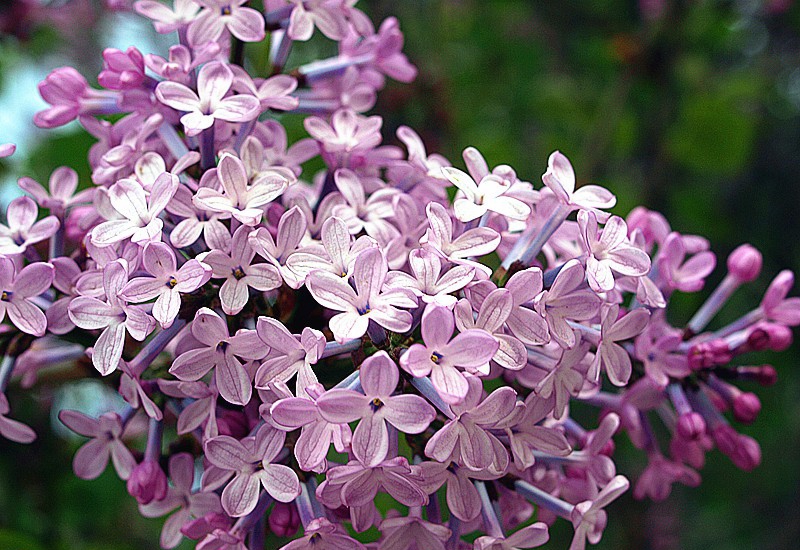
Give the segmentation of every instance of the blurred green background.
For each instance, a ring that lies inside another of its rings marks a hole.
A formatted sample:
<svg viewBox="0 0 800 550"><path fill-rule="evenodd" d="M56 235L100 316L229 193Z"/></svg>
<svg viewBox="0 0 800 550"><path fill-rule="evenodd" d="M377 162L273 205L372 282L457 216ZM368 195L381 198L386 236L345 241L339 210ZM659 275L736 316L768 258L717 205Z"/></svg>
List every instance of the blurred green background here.
<svg viewBox="0 0 800 550"><path fill-rule="evenodd" d="M395 127L407 123L421 134L429 152L440 152L463 168L460 153L467 145L479 148L491 166L509 163L522 178L539 185L549 154L557 148L570 158L581 182L598 182L617 194L619 216L640 204L664 212L675 230L708 236L721 265L730 249L746 241L762 250L766 264L761 279L737 293L714 324L722 324L755 306L773 275L785 267L800 272L800 154L800 6L790 0L630 0L489 1L473 0L362 0L359 4L376 22L396 15L406 36L406 52L421 74L412 85L390 84L380 95L375 112L385 117L384 134L391 143ZM764 462L752 473L743 473L717 452L710 454L699 489L676 488L664 503L638 502L627 496L610 509L609 527L599 549L800 549L800 381L797 344L788 351L741 358L750 364L773 363L779 371L779 384L770 388L746 387L762 396L763 412L754 424L740 429L761 441ZM140 518L132 500L111 471L93 483L75 479L69 467L77 442L48 435L50 419L36 405L51 400L53 387L28 392L12 388L12 409L37 429L41 438L28 447L0 440L0 549L134 550L155 547L161 522ZM86 152L93 141L73 126L50 133L34 130L29 117L38 107L34 86L52 67L75 63L93 84L103 45L124 48L135 42L143 50L163 51L169 43L129 14L100 15L92 1L60 2L57 9L82 14L80 28L29 7L37 2L6 2L0 9L0 26L6 33L0 44L0 122L7 135L1 141L18 141L21 150L0 167L8 197L18 176L31 175L44 180L55 166L67 163L87 175ZM635 479L644 466L644 459L620 438L617 469ZM675 297L673 323L683 324L709 291ZM572 528L560 521L552 530L553 548L567 548ZM724 274L718 269L708 282L711 288Z"/></svg>

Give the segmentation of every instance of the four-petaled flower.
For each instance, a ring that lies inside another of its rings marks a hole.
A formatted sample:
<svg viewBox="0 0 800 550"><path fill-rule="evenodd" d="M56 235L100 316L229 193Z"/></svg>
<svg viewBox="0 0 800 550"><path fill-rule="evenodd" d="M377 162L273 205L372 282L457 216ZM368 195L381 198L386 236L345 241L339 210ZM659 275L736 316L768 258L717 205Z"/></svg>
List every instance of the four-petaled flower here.
<svg viewBox="0 0 800 550"><path fill-rule="evenodd" d="M249 287L261 291L273 290L283 284L280 274L276 268L267 263L252 264L255 252L248 242L249 227L245 226L240 226L233 235L230 252L226 253L221 250L213 250L198 257L202 262L211 266L213 273L213 278L221 278L225 280L220 289L220 298L223 310L227 315L234 315L240 312L249 301Z"/></svg>
<svg viewBox="0 0 800 550"><path fill-rule="evenodd" d="M216 470L210 468L206 470L203 480L207 490L210 490L209 480L213 479L213 486L220 486L233 476L233 480L228 483L222 493L221 502L224 509L232 517L245 516L256 507L261 485L276 500L282 502L292 502L300 493L300 484L296 474L292 469L285 465L272 463L283 448L285 433L268 425L263 425L253 437L247 437L240 441L225 435L208 439L204 445L206 458Z"/></svg>
<svg viewBox="0 0 800 550"><path fill-rule="evenodd" d="M30 197L20 197L12 201L8 206L6 215L8 226L0 224L0 254L14 255L24 253L29 246L49 238L56 233L59 227L59 220L54 216L49 216L37 222L38 208L35 202Z"/></svg>
<svg viewBox="0 0 800 550"><path fill-rule="evenodd" d="M173 174L164 171L155 181L148 197L142 185L133 179L120 179L108 190L107 199L110 203L106 211L108 220L98 225L92 230L91 237L94 244L101 247L109 246L127 239L142 246L152 241L160 241L163 222L159 216L178 189L179 179Z"/></svg>
<svg viewBox="0 0 800 550"><path fill-rule="evenodd" d="M178 314L181 302L180 294L193 292L206 283L211 277L211 267L195 259L189 260L178 269L174 253L168 245L159 242L146 244L143 253L143 262L145 269L154 277L137 277L128 282L122 290L121 295L124 300L134 303L144 302L158 297L153 306L152 315L164 328L170 327Z"/></svg>
<svg viewBox="0 0 800 550"><path fill-rule="evenodd" d="M408 308L415 307L417 303L412 294L405 289L383 289L388 271L387 261L382 251L377 248L367 248L356 258L353 273L354 288L349 285L347 281L338 276L326 271L314 271L306 277L306 286L316 301L330 309L341 312L330 319L329 326L338 342L363 336L367 331L369 322L373 321L379 325L391 331L401 333L408 331L411 326L411 314L397 308L402 307Z"/></svg>
<svg viewBox="0 0 800 550"><path fill-rule="evenodd" d="M398 368L384 351L380 351L366 360L360 367L360 381L364 393L343 389L331 389L320 397L317 402L321 416L332 423L347 423L360 420L355 430L351 444L354 455L367 466L374 466L386 459L389 449L389 436L387 423L405 433L416 434L424 431L436 415L436 410L421 397L414 395L393 395L399 380Z"/></svg>
<svg viewBox="0 0 800 550"><path fill-rule="evenodd" d="M214 125L216 119L228 122L243 122L255 119L260 113L261 109L259 99L249 94L242 94L225 97L233 84L234 76L232 71L226 64L219 62L209 62L200 69L197 79L197 92L178 82L166 81L160 82L156 88L155 94L161 102L172 108L186 113L180 118L188 136L195 136Z"/></svg>
<svg viewBox="0 0 800 550"><path fill-rule="evenodd" d="M12 323L23 332L37 336L44 335L47 325L46 315L30 300L46 291L52 283L55 274L54 265L47 263L39 262L28 265L17 272L14 262L5 256L0 255L0 322L4 319L7 312Z"/></svg>
<svg viewBox="0 0 800 550"><path fill-rule="evenodd" d="M458 368L463 368L476 373L488 374L490 361L499 347L497 340L489 333L480 329L472 329L462 332L453 338L455 323L453 313L444 307L428 306L423 314L421 326L423 344L414 344L400 357L400 363L404 370L416 377L431 375L431 381L442 399L449 404L461 403L468 394L468 381Z"/></svg>
<svg viewBox="0 0 800 550"><path fill-rule="evenodd" d="M92 355L92 363L103 376L107 375L117 369L122 355L126 332L140 342L155 328L155 322L144 310L141 306L130 306L122 299L121 292L128 281L128 264L123 258L106 265L103 271L103 288L105 292L105 302L93 296L81 296L74 299L69 306L69 317L77 327L89 330L104 329L95 343Z"/></svg>
<svg viewBox="0 0 800 550"><path fill-rule="evenodd" d="M254 331L243 330L231 337L226 322L209 308L201 308L197 313L191 327L192 334L203 347L186 351L178 356L170 369L170 373L183 381L196 381L203 377L212 369L220 395L231 404L244 405L249 402L252 394L251 378L237 357L248 359L257 359L264 356L267 350Z"/></svg>

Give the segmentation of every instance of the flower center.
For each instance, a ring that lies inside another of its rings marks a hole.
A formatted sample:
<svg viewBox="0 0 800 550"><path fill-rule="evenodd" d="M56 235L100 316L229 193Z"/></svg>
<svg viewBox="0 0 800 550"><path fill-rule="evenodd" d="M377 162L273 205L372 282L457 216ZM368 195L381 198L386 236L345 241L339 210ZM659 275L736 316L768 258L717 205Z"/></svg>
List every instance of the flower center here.
<svg viewBox="0 0 800 550"><path fill-rule="evenodd" d="M381 399L376 397L371 401L370 406L372 408L373 412L375 412L384 406L384 404Z"/></svg>
<svg viewBox="0 0 800 550"><path fill-rule="evenodd" d="M241 266L239 266L233 269L232 270L232 275L233 275L235 279L240 280L246 276L245 272Z"/></svg>
<svg viewBox="0 0 800 550"><path fill-rule="evenodd" d="M439 364L442 358L442 355L437 352L433 352L431 355L430 360L435 364Z"/></svg>
<svg viewBox="0 0 800 550"><path fill-rule="evenodd" d="M170 276L166 284L168 288L172 289L176 287L178 283L177 279L173 276Z"/></svg>
<svg viewBox="0 0 800 550"><path fill-rule="evenodd" d="M225 5L227 6L223 6L220 10L220 14L223 16L231 15L232 11L230 5Z"/></svg>
<svg viewBox="0 0 800 550"><path fill-rule="evenodd" d="M13 295L14 294L10 291L3 290L1 294L0 295L0 301L9 302L10 302L10 300Z"/></svg>

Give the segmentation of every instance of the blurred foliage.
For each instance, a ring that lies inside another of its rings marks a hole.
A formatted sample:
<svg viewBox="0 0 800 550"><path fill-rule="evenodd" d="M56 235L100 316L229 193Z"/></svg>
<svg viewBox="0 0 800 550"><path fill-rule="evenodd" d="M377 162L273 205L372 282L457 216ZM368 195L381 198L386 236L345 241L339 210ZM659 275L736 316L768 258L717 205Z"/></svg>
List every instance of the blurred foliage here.
<svg viewBox="0 0 800 550"><path fill-rule="evenodd" d="M538 186L550 152L558 148L572 160L581 183L598 182L618 194L617 214L624 215L638 203L665 213L675 230L708 236L722 266L727 253L746 239L763 251L765 272L756 284L739 291L714 324L721 325L756 305L771 276L786 267L800 273L800 197L798 151L800 140L800 6L785 0L561 0L557 2L462 0L363 0L359 3L377 22L393 14L400 20L408 55L421 71L412 85L391 84L380 96L375 112L385 117L384 134L391 143L396 127L406 123L421 134L429 151L440 152L462 167L461 150L475 145L492 165L507 164ZM755 363L774 363L781 377L775 388L750 388L762 397L763 413L753 425L742 429L762 442L763 466L744 474L716 451L709 456L700 489L676 488L665 503L636 502L628 495L610 509L609 527L598 549L794 549L800 538L800 378L795 367L799 358L796 344L789 352L742 358ZM94 482L75 479L68 467L76 446L47 436L49 419L40 417L36 400L47 400L47 387L32 396L12 396L12 408L31 422L41 438L30 447L0 441L0 549L127 550L153 548L161 522L141 518L122 484L110 471ZM20 151L23 172L44 181L55 166L68 163L89 180L85 154L92 141L84 132L66 132L47 137L28 151ZM2 48L34 63L57 43L63 55L97 71L99 51L46 29L3 39ZM674 323L684 323L723 275L718 269L703 294L675 296ZM644 457L620 437L617 469L635 478L644 466ZM567 548L572 529L564 521L552 528L553 548ZM298 117L285 117L291 136L303 135ZM322 43L303 45L305 52L331 51ZM10 78L8 64L0 60L0 83ZM253 49L253 66L263 66L263 50Z"/></svg>

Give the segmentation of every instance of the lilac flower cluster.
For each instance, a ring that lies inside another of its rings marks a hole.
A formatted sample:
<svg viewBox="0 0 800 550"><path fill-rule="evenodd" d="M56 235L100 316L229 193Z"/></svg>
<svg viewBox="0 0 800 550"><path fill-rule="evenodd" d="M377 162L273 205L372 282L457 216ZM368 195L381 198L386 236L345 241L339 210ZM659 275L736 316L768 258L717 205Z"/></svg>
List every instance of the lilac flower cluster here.
<svg viewBox="0 0 800 550"><path fill-rule="evenodd" d="M745 471L760 464L759 444L736 430L725 415L747 424L759 414L760 400L734 382L774 383L773 367L738 364L748 351L786 349L800 320L800 298L787 298L794 276L784 271L775 278L758 307L713 333L704 329L736 289L760 276L760 252L745 244L728 256L726 276L684 328L670 325L666 312L673 292L699 292L716 263L705 238L674 232L661 214L639 207L624 219L611 214L615 195L598 185L578 186L570 161L558 151L550 156L541 188L522 180L509 165L491 168L474 147L463 151L465 172L427 149L408 126L396 132L405 149L383 142L381 117L366 115L387 78L410 82L417 72L402 53L403 38L393 18L376 29L351 0L265 0L263 13L238 0L175 0L172 7L153 0L138 0L133 7L162 33L177 33L168 57L107 49L96 90L73 68L56 69L38 87L50 107L35 116L36 124L49 129L77 119L97 140L90 152L91 186L65 166L53 172L47 188L27 177L19 182L28 195L12 201L0 231L0 315L10 321L1 336L5 353L0 369L0 434L23 444L36 438L33 430L10 417L5 387L14 375L28 388L52 362L85 362L119 389L129 408L94 418L65 409L59 418L71 430L90 439L73 458L75 475L89 480L103 473L110 459L146 517L166 516L160 546L171 549L187 536L202 550L264 548L265 527L286 542L282 549L510 549L542 547L548 540L548 526L561 517L574 525L573 550L599 542L607 522L606 507L630 487L613 463L613 436L622 429L649 460L633 489L635 497L666 498L674 482L695 486L706 455L714 446ZM319 33L338 43L338 55L288 69L292 45ZM244 68L243 51L269 38L270 77L252 75ZM279 116L302 116L307 137L290 144ZM136 416L149 419L146 444L125 432ZM597 425L584 426L570 416L571 408L597 409ZM379 492L408 509L376 507ZM374 527L380 535L362 543L350 536ZM319 158L325 169L310 174L310 159Z"/></svg>

